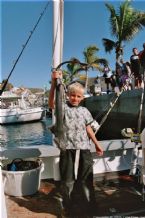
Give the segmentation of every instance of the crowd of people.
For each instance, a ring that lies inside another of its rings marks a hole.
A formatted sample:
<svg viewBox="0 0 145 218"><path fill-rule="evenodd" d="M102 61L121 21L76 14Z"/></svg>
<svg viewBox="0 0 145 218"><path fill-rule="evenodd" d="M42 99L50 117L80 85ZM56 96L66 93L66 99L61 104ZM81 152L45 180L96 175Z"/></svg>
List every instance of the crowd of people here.
<svg viewBox="0 0 145 218"><path fill-rule="evenodd" d="M117 88L118 88L120 92L123 88L123 90L128 90L142 88L143 86L144 77L145 65L145 43L143 43L143 50L139 52L137 48L133 48L132 50L132 54L130 57L130 61L124 62L121 56L120 57L116 64L116 71L112 72L109 66L105 66L104 69L104 75L107 91L108 94L110 91L110 86L113 92Z"/></svg>

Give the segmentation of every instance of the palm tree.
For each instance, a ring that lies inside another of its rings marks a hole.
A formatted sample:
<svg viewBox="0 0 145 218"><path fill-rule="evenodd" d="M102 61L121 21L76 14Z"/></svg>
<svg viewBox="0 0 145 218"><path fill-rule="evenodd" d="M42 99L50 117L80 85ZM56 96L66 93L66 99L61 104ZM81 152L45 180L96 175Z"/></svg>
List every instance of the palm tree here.
<svg viewBox="0 0 145 218"><path fill-rule="evenodd" d="M102 72L103 70L101 66L101 65L105 66L103 65L108 65L108 61L107 60L103 58L98 58L100 57L96 56L96 52L100 51L98 50L100 49L95 46L95 45L91 45L89 46L85 49L83 53L85 61L86 65L87 64L85 68L84 69L86 72L86 78L85 87L87 90L88 80L88 70L90 69L94 70L92 69L95 69Z"/></svg>
<svg viewBox="0 0 145 218"><path fill-rule="evenodd" d="M77 58L73 57L68 61L64 62L65 63L67 63L67 70L63 70L63 74L64 82L66 85L73 81L74 79L79 77L81 75L79 74L81 71L85 71L86 73L85 79L86 77L85 86L85 87L87 91L88 79L88 71L91 67L91 69L96 69L100 71L104 71L103 70L101 66L102 65L108 65L108 61L107 60L102 58L98 58L95 54L95 53L100 50L95 46L94 45L86 48L83 53L84 55L85 63L80 62ZM68 63L66 62L70 62Z"/></svg>
<svg viewBox="0 0 145 218"><path fill-rule="evenodd" d="M110 13L110 19L109 19L111 27L111 34L115 36L116 41L111 40L109 39L103 38L103 42L105 49L106 52L110 52L114 49L115 49L116 55L116 65L119 60L120 56L123 56L123 42L129 41L132 40L139 31L142 30L145 25L145 12L141 12L136 10L131 7L131 1L127 0L121 4L118 9L116 11L113 5L107 3L105 4Z"/></svg>
<svg viewBox="0 0 145 218"><path fill-rule="evenodd" d="M83 70L84 70L84 66L86 66L86 64L85 63L81 63L79 60L74 57L73 57L68 61L66 61L67 65L67 69L63 70L63 73L64 83L67 85L71 82L77 77L78 77L80 71Z"/></svg>

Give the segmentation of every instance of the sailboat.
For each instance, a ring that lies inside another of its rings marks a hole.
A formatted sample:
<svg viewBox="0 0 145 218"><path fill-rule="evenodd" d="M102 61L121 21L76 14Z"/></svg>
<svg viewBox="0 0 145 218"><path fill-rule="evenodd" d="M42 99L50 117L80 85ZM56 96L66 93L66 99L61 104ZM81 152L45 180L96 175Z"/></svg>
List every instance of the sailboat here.
<svg viewBox="0 0 145 218"><path fill-rule="evenodd" d="M24 95L20 95L14 94L11 92L5 91L7 92L3 92L3 93L0 97L0 123L1 125L8 124L22 123L39 121L42 120L45 114L45 108L44 108L40 106L32 105L28 100L28 98L25 98Z"/></svg>

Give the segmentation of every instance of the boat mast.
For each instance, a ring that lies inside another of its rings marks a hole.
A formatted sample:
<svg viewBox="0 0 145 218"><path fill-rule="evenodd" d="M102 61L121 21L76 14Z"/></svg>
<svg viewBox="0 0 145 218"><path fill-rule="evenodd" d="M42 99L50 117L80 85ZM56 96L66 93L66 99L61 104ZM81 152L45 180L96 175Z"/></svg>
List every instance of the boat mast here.
<svg viewBox="0 0 145 218"><path fill-rule="evenodd" d="M63 48L63 7L64 3L63 0L53 0L53 41L52 58L52 69L57 67L61 62L62 64ZM57 159L56 157L53 164L54 170L54 175L55 181L60 180L59 173L59 156ZM52 112L52 122L54 125L56 119L54 113L54 109ZM54 140L52 140L52 145L56 147Z"/></svg>
<svg viewBox="0 0 145 218"><path fill-rule="evenodd" d="M63 21L64 15L63 17L64 10L63 12L64 7L64 3L63 0L53 0L53 41L52 58L52 69L58 68L57 67L61 62L62 64L63 54L63 25L64 19ZM54 125L55 121L54 110L52 113L52 122ZM54 141L53 139L53 144L55 145Z"/></svg>
<svg viewBox="0 0 145 218"><path fill-rule="evenodd" d="M53 0L53 54L52 67L55 68L62 62L63 50L63 7L64 3L63 0Z"/></svg>

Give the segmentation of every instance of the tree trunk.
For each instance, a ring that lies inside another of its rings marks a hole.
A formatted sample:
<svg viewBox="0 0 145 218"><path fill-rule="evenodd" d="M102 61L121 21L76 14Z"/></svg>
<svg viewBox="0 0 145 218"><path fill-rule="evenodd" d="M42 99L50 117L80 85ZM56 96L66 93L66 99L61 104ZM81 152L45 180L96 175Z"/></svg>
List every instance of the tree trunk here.
<svg viewBox="0 0 145 218"><path fill-rule="evenodd" d="M87 93L88 81L88 70L86 70L86 75L85 86L85 90Z"/></svg>

